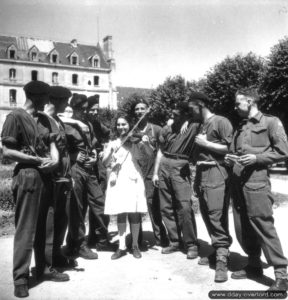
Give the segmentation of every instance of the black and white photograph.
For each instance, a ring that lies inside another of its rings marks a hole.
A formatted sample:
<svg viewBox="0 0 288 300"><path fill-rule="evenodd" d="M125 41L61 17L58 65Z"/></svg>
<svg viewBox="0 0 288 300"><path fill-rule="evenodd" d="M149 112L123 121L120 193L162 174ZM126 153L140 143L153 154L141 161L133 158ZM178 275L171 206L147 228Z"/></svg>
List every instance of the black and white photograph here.
<svg viewBox="0 0 288 300"><path fill-rule="evenodd" d="M36 300L128 300L257 299L286 299L288 287L288 240L287 236L288 194L288 0L0 0L0 299L7 300L21 298Z"/></svg>

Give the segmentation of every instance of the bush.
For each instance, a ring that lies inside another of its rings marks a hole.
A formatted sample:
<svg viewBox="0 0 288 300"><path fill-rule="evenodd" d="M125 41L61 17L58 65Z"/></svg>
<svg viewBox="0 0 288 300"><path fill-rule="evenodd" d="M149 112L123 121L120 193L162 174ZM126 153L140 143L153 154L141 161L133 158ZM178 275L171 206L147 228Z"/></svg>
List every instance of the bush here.
<svg viewBox="0 0 288 300"><path fill-rule="evenodd" d="M13 200L11 188L12 177L13 169L14 165L1 165L0 163L0 176L1 180L0 191L0 209L5 211L9 211L13 210L15 206Z"/></svg>

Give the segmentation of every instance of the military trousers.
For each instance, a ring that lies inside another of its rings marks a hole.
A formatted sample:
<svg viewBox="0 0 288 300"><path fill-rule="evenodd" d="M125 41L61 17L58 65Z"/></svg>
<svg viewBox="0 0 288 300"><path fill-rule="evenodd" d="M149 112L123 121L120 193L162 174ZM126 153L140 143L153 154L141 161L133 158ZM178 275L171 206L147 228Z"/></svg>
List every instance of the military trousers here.
<svg viewBox="0 0 288 300"><path fill-rule="evenodd" d="M274 225L274 221L272 207L274 201L271 191L271 187L267 169L263 169L259 168L248 172L243 172L240 176L234 173L232 177L231 194L233 201L233 210L235 229L237 238L242 248L249 257L249 261L253 266L253 258L259 258L254 261L259 261L262 250L268 263L274 267L276 278L281 278L287 276L287 260L283 253L282 247Z"/></svg>
<svg viewBox="0 0 288 300"><path fill-rule="evenodd" d="M178 159L174 159L163 156L159 168L159 187L160 207L162 218L168 233L169 242L176 245L180 243L183 238L184 245L188 248L197 244L197 231L194 212L192 208L191 195L192 197L192 189L190 181L190 172L188 160Z"/></svg>
<svg viewBox="0 0 288 300"><path fill-rule="evenodd" d="M50 176L45 175L41 175L39 171L35 168L22 166L18 168L13 177L12 186L13 197L16 205L15 212L15 228L13 258L13 277L15 285L23 284L27 284L29 276L29 268L31 263L32 249L34 248L36 271L36 276L40 276L43 274L45 267L53 259L49 258L46 262L47 257L45 257L45 249L46 235L45 237L47 215L51 200L52 182Z"/></svg>
<svg viewBox="0 0 288 300"><path fill-rule="evenodd" d="M106 236L104 239L101 230L101 222L99 225L99 220L105 222L105 225L108 229L109 221L110 219L108 215L103 216L103 212L101 212L101 216L95 217L90 208L89 210L89 226L88 241L90 244L101 243L99 244L104 243L107 241ZM107 172L106 168L100 159L97 162L97 168L96 173L97 179L101 189L102 192L104 196L105 195L107 186Z"/></svg>
<svg viewBox="0 0 288 300"><path fill-rule="evenodd" d="M228 183L228 174L224 166L217 165L198 165L196 169L196 175L194 185L194 189L199 199L200 211L210 237L212 245L216 250L220 248L229 248L231 244L232 239L229 233L228 213L230 198Z"/></svg>
<svg viewBox="0 0 288 300"><path fill-rule="evenodd" d="M73 187L71 196L69 200L69 213L68 217L69 227L69 231L67 241L68 246L73 247L78 247L85 243L85 218L88 206L97 221L97 225L95 230L101 234L101 240L107 241L108 237L108 228L106 218L104 214L104 207L105 199L97 179L96 172L92 169L86 169L76 163L72 167L72 173Z"/></svg>
<svg viewBox="0 0 288 300"><path fill-rule="evenodd" d="M46 247L45 251L47 260L52 258L51 265L53 265L54 261L57 257L61 256L61 247L63 244L66 232L68 225L68 208L67 206L68 200L71 196L71 191L72 187L71 180L67 179L67 182L61 182L53 181L53 205L49 209L47 218L46 235Z"/></svg>

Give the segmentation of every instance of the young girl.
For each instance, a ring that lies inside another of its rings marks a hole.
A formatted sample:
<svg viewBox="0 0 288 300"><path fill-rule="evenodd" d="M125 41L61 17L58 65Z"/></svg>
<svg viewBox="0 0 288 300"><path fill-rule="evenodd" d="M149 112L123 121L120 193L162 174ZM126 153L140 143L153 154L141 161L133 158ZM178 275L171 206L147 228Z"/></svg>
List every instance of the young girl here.
<svg viewBox="0 0 288 300"><path fill-rule="evenodd" d="M123 140L127 135L130 129L129 121L126 115L120 115L116 121L116 130L118 138L114 141L110 141L104 152L103 158L103 162L106 166L110 165L111 169L111 173L109 177L106 195L105 210L104 214L117 215L117 223L119 235L119 249L112 255L111 259L117 259L126 254L126 245L125 243L126 237L127 214L131 220L132 248L132 253L135 258L141 258L141 253L138 246L138 240L141 217L141 213L147 213L147 208L144 184L139 164L137 162L142 151L145 151L145 147L137 144L133 144L129 139L122 145Z"/></svg>

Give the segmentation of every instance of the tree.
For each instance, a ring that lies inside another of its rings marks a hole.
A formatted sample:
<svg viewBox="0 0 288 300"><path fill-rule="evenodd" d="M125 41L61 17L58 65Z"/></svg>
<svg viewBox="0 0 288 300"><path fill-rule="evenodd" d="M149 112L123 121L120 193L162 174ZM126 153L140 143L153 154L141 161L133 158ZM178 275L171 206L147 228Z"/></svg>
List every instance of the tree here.
<svg viewBox="0 0 288 300"><path fill-rule="evenodd" d="M185 81L184 77L178 75L174 77L169 77L165 80L163 84L159 85L151 94L149 101L153 108L150 118L152 122L163 126L171 115L172 111L176 104L180 102L185 101L187 93L188 86Z"/></svg>
<svg viewBox="0 0 288 300"><path fill-rule="evenodd" d="M288 37L286 37L281 40L271 49L271 53L268 58L267 66L261 78L260 91L262 100L261 103L261 108L265 111L267 111L277 115L285 122L284 116L287 116L288 108L288 86L287 82L288 78ZM288 125L286 120L286 127Z"/></svg>
<svg viewBox="0 0 288 300"><path fill-rule="evenodd" d="M260 76L264 69L264 60L251 52L244 56L240 54L238 54L232 57L228 57L218 64L213 67L206 75L206 80L204 83L203 91L209 96L214 103L214 108L216 113L226 116L234 123L236 122L238 118L234 110L235 93L238 89L251 86L257 87L259 84Z"/></svg>

